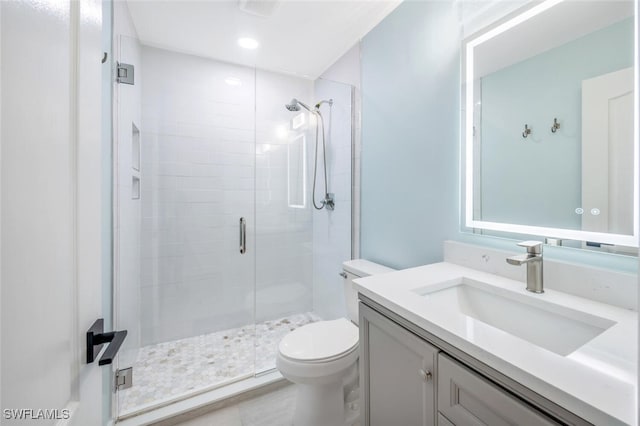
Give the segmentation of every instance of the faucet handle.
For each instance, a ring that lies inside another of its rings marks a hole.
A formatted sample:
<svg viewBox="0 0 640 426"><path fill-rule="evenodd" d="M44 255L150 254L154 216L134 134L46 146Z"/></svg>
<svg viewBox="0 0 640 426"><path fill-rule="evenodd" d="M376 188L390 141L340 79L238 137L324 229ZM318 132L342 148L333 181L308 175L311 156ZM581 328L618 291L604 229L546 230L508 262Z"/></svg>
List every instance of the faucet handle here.
<svg viewBox="0 0 640 426"><path fill-rule="evenodd" d="M518 243L517 245L521 247L525 247L527 250L527 254L532 254L537 255L542 254L542 249L543 243L539 241L533 240L528 240Z"/></svg>

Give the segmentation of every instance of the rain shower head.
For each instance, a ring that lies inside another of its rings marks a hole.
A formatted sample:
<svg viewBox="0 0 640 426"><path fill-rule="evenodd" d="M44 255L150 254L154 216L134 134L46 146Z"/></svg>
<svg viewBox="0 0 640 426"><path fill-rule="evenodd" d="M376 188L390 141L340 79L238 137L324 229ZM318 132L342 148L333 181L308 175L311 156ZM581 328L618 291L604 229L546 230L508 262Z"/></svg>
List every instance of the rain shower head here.
<svg viewBox="0 0 640 426"><path fill-rule="evenodd" d="M300 106L299 106L297 101L294 97L289 104L285 104L285 108L290 111L298 111L300 110Z"/></svg>
<svg viewBox="0 0 640 426"><path fill-rule="evenodd" d="M312 110L305 104L301 102L294 98L293 98L290 103L285 105L286 109L290 111L300 111L301 107L301 106L308 110L308 112Z"/></svg>

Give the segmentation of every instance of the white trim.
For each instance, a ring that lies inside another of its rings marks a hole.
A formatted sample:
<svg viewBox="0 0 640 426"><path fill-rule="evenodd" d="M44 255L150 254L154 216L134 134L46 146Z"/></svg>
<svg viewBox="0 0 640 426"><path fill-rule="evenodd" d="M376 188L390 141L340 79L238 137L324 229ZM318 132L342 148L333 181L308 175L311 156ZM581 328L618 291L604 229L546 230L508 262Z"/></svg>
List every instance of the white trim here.
<svg viewBox="0 0 640 426"><path fill-rule="evenodd" d="M634 34L636 49L634 55L634 66L636 70L634 93L634 203L634 216L633 235L624 235L545 227L481 221L473 220L473 189L474 185L473 166L474 145L473 140L473 103L474 85L473 60L474 48L478 45L549 9L565 0L546 0L466 42L464 64L465 62L465 134L464 138L465 146L465 226L473 228L515 233L538 235L582 241L588 241L634 247L638 247L639 223L638 209L639 195L639 154L638 139L640 134L637 114L639 110L638 89L638 24L636 19ZM638 3L635 2L635 13L638 14Z"/></svg>
<svg viewBox="0 0 640 426"><path fill-rule="evenodd" d="M79 322L79 294L80 290L79 279L79 253L78 249L80 236L78 222L80 206L79 191L79 171L78 167L79 155L79 136L80 132L79 125L79 90L80 35L81 3L76 1L71 1L69 5L69 72L69 153L71 172L71 184L70 195L72 218L70 216L72 237L72 278L70 299L72 299L71 307L72 307L70 328L71 332L70 340L71 352L71 380L70 399L64 408L72 409L69 421L79 407L81 395L80 390L80 374L83 366L81 357L82 351L79 335L80 331Z"/></svg>

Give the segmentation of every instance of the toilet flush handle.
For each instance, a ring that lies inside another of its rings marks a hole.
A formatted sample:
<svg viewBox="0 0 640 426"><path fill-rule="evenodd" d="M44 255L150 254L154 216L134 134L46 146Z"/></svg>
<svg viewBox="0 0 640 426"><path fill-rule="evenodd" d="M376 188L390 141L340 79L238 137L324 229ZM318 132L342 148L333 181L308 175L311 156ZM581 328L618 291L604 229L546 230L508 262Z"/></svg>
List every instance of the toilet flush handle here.
<svg viewBox="0 0 640 426"><path fill-rule="evenodd" d="M343 271L339 273L339 277L340 276L345 279L347 278L347 276L346 272Z"/></svg>

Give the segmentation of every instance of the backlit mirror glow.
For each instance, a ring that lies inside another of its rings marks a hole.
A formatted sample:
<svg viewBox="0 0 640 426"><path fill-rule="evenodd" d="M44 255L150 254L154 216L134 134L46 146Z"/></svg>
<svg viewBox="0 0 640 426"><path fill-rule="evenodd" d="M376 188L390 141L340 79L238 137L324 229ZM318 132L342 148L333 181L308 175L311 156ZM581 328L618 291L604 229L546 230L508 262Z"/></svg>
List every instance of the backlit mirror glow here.
<svg viewBox="0 0 640 426"><path fill-rule="evenodd" d="M635 1L572 1L548 0L522 11L467 40L465 44L465 111L464 115L465 171L465 225L476 230L524 234L587 242L591 245L608 244L630 247L638 247L638 146L636 52Z"/></svg>

